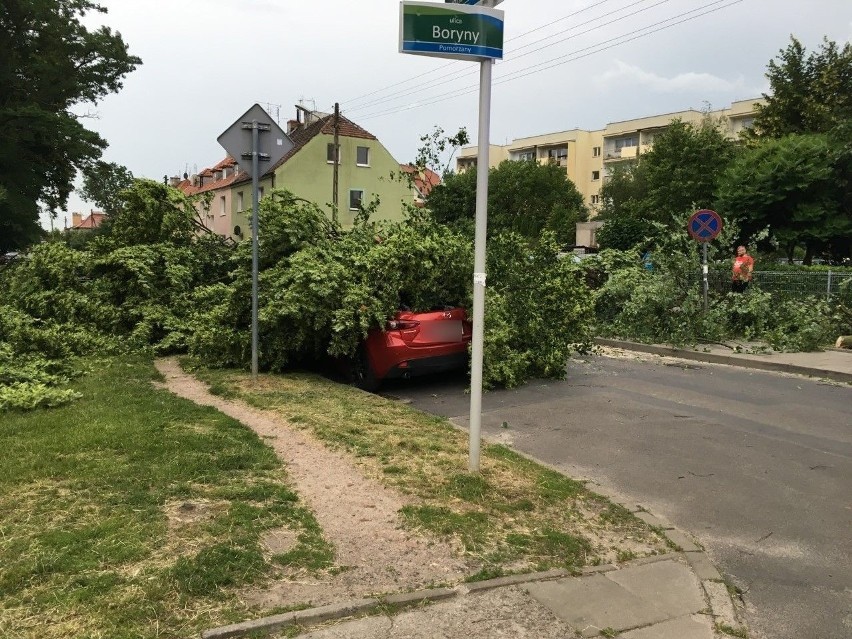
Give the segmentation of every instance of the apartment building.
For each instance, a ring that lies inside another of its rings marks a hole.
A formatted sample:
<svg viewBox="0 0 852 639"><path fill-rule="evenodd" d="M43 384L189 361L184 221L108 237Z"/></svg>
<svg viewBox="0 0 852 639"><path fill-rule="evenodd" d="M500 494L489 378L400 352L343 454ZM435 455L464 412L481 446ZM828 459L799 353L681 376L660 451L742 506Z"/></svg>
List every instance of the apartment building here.
<svg viewBox="0 0 852 639"><path fill-rule="evenodd" d="M726 135L734 139L753 123L756 103L763 103L762 97L732 103L730 107L712 111L689 110L610 123L600 130L588 131L577 129L519 138L506 145L490 145L489 163L492 168L505 160L553 163L565 168L566 173L583 196L593 218L599 208L601 187L616 163L635 160L652 148L654 137L664 130L676 119L698 125L705 117L717 122ZM477 146L461 148L456 161L456 169L461 172L477 164Z"/></svg>

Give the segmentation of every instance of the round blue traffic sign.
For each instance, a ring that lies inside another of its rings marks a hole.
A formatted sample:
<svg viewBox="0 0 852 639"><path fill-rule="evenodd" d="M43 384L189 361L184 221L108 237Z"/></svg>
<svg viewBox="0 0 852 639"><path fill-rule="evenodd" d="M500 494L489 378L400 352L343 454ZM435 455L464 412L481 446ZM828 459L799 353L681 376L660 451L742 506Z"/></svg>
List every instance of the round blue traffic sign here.
<svg viewBox="0 0 852 639"><path fill-rule="evenodd" d="M694 239L699 242L710 242L718 236L724 226L721 218L717 212L707 209L703 209L695 212L689 219L687 226L688 233Z"/></svg>

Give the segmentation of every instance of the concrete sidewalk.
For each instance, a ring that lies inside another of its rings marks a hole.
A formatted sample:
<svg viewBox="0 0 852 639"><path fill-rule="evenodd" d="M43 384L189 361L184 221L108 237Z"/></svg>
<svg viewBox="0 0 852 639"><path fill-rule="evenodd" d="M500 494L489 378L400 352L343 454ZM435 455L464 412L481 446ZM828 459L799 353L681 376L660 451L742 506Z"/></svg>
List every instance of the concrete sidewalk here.
<svg viewBox="0 0 852 639"><path fill-rule="evenodd" d="M617 637L623 639L714 639L723 636L718 630L741 631L726 587L702 551L698 550L639 559L617 567L610 565L587 568L578 577L559 570L502 578L445 588L352 601L268 617L202 632L203 639L222 639L262 634L276 637L298 628L301 637L316 639L370 639L377 637L424 639L465 637L471 639L576 637Z"/></svg>
<svg viewBox="0 0 852 639"><path fill-rule="evenodd" d="M821 352L782 353L769 351L765 352L749 352L748 344L737 351L738 345L707 344L692 348L679 348L667 345L652 344L644 344L622 340L595 338L598 345L690 360L815 377L846 383L852 383L852 350L831 348Z"/></svg>

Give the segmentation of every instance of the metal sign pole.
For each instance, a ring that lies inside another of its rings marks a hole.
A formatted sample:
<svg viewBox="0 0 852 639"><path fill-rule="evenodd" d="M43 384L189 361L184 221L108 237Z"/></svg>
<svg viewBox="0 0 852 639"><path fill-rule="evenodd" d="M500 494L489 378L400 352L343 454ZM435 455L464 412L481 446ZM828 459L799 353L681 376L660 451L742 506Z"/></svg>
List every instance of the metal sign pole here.
<svg viewBox="0 0 852 639"><path fill-rule="evenodd" d="M258 227L259 191L259 126L257 120L252 120L252 190L253 198L252 221L252 320L251 335L252 343L251 366L252 379L256 380L258 373L258 272L259 268L258 261L259 231Z"/></svg>
<svg viewBox="0 0 852 639"><path fill-rule="evenodd" d="M259 225L258 221L259 193L259 162L262 161L273 167L294 147L293 142L259 105L255 104L216 139L234 160L251 160L252 191L252 277L251 362L252 380L256 379L258 371L258 267ZM248 141L245 135L250 131L251 138L251 151L247 152ZM260 132L268 133L262 139Z"/></svg>
<svg viewBox="0 0 852 639"><path fill-rule="evenodd" d="M708 270L707 247L707 242L702 242L702 263L703 285L703 292L704 312L707 313L708 309Z"/></svg>
<svg viewBox="0 0 852 639"><path fill-rule="evenodd" d="M486 276L486 244L489 162L490 121L492 71L492 60L482 60L480 64L480 86L476 204L474 259L473 290L473 319L469 445L469 471L478 472L480 468L481 411L484 328L484 311Z"/></svg>

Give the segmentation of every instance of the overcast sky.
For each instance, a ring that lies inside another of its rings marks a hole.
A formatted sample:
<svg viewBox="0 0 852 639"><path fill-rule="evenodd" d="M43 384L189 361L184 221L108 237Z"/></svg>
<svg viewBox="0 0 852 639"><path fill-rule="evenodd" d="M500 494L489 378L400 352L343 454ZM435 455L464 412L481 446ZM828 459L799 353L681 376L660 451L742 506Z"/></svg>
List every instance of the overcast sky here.
<svg viewBox="0 0 852 639"><path fill-rule="evenodd" d="M143 64L126 79L124 89L95 106L83 105L76 111L98 115L85 121L110 143L102 159L127 166L135 176L155 179L198 171L219 161L226 155L215 139L254 103L259 103L283 124L294 116L296 103L329 112L338 101L345 116L372 132L401 163L414 159L420 136L439 126L452 133L465 126L476 144L478 64L399 54L399 3L395 0L100 0L109 14L89 16L87 25L107 24L119 32ZM514 138L576 128L601 129L609 122L688 109L723 108L735 100L753 98L768 90L765 66L795 35L810 51L819 47L824 35L840 44L852 40L852 0L506 0L498 7L505 12L505 56L494 68L491 126L491 143L503 144ZM72 195L68 209L88 212L93 206Z"/></svg>

